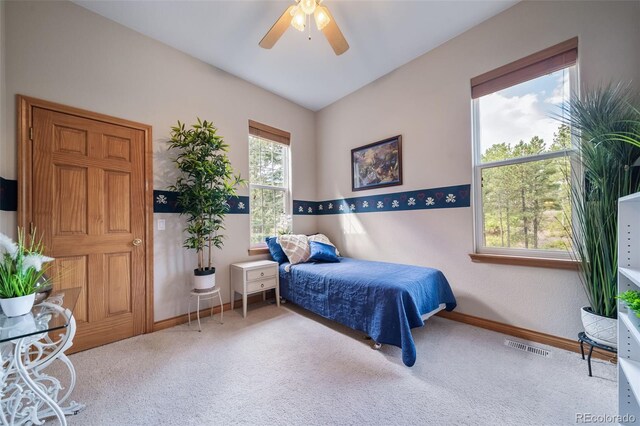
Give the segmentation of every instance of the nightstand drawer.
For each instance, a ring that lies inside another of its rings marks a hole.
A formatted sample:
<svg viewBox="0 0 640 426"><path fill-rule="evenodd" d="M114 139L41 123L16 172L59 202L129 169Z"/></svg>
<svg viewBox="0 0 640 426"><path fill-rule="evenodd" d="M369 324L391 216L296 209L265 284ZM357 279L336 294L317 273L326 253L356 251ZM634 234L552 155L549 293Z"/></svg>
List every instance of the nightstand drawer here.
<svg viewBox="0 0 640 426"><path fill-rule="evenodd" d="M268 278L276 275L277 268L269 267L270 268L265 268L250 270L246 271L246 281L250 281Z"/></svg>
<svg viewBox="0 0 640 426"><path fill-rule="evenodd" d="M247 294L251 293L271 289L276 287L276 282L275 278L270 278L268 279L255 281L253 282L249 282L246 284Z"/></svg>

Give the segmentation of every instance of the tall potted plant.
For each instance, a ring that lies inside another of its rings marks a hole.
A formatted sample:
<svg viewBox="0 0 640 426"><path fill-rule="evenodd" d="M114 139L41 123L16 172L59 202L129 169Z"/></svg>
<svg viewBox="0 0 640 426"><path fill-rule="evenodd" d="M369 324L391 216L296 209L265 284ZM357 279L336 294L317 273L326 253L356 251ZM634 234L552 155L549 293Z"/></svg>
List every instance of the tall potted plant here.
<svg viewBox="0 0 640 426"><path fill-rule="evenodd" d="M213 249L223 247L223 236L220 231L224 229L223 221L229 210L228 198L237 196L236 187L245 182L239 175L235 175L227 155L228 147L212 123L198 118L196 123L187 128L184 123L179 122L170 132L169 150L175 150L177 154L174 161L180 173L174 185L170 189L179 192L177 200L182 215L186 216L187 224L185 230L188 235L184 242L184 248L196 250L198 267L194 271L194 288L199 289L215 288L215 268L213 264Z"/></svg>
<svg viewBox="0 0 640 426"><path fill-rule="evenodd" d="M30 243L26 243L24 229L18 228L18 243L0 232L0 306L7 317L21 316L30 312L35 300L35 293L39 290L42 279L46 270L46 263L55 260L43 255L44 248L41 242L32 238Z"/></svg>
<svg viewBox="0 0 640 426"><path fill-rule="evenodd" d="M581 309L581 317L586 334L594 341L610 346L616 346L617 286L618 243L617 239L618 199L640 190L640 168L635 166L640 156L640 116L638 100L628 86L619 85L604 87L587 92L583 97L571 100L565 108L570 126L575 133L578 146L578 162L582 173L573 179L584 184L572 186L573 215L572 244L581 266L580 271L581 280L590 305Z"/></svg>

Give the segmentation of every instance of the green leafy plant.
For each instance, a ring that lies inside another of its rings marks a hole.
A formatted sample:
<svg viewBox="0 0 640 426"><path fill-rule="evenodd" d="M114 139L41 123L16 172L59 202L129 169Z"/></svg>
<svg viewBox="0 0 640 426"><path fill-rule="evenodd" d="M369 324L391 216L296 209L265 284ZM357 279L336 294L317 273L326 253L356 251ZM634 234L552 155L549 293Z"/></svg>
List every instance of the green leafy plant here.
<svg viewBox="0 0 640 426"><path fill-rule="evenodd" d="M0 298L14 298L28 295L34 293L38 290L38 284L48 268L45 264L54 260L51 258L43 255L44 247L41 240L31 239L30 243L26 243L24 229L18 228L18 239L17 243L4 234L0 234Z"/></svg>
<svg viewBox="0 0 640 426"><path fill-rule="evenodd" d="M612 318L617 318L616 293L618 249L617 230L618 198L640 191L640 167L633 167L640 157L640 115L638 98L627 85L610 85L586 92L581 98L572 99L564 108L569 118L567 123L575 134L578 146L578 172L574 174L573 181L584 183L572 186L573 226L570 233L574 251L581 264L580 273L582 282L593 313Z"/></svg>
<svg viewBox="0 0 640 426"><path fill-rule="evenodd" d="M629 309L635 313L638 318L640 318L640 291L635 291L629 290L618 295L617 298L621 300L626 304Z"/></svg>
<svg viewBox="0 0 640 426"><path fill-rule="evenodd" d="M197 251L199 271L212 268L213 259L212 248L222 248L224 236L220 232L224 229L223 220L229 209L228 198L237 196L236 187L246 182L238 175L234 175L227 153L229 148L221 136L217 134L217 129L211 122L198 118L196 123L187 128L184 123L178 122L177 126L171 128L169 149L177 152L175 163L180 172L175 184L169 188L179 193L177 201L183 215L187 217L187 226L185 230L188 234L183 247ZM205 250L209 251L205 259Z"/></svg>

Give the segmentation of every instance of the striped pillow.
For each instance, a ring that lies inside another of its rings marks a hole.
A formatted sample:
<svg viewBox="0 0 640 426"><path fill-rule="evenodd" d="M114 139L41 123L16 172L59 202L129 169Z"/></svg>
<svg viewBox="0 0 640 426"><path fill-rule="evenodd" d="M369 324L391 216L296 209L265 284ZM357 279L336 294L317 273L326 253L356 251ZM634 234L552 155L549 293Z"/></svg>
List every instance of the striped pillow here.
<svg viewBox="0 0 640 426"><path fill-rule="evenodd" d="M292 265L308 261L310 254L310 250L308 236L301 234L286 234L278 237L278 240L282 248Z"/></svg>

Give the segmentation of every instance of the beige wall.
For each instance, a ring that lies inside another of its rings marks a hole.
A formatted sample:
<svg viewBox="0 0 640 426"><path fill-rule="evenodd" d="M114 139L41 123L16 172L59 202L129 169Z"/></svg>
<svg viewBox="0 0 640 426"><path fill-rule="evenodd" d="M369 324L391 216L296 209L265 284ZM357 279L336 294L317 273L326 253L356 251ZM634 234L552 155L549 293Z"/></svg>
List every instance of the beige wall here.
<svg viewBox="0 0 640 426"><path fill-rule="evenodd" d="M513 7L317 113L318 200L359 195L351 192L349 153L352 148L397 134L403 134L404 185L392 190L409 190L470 183L472 178L471 146L470 78L575 36L579 36L579 69L581 82L589 86L604 82L620 80L640 82L640 2L523 2ZM558 270L471 263L467 254L473 251L472 208L455 209L411 211L319 217L319 229L335 239L340 248L349 256L438 267L449 278L459 302L459 311L465 313L573 339L581 328L578 309L587 303L576 273ZM388 190L373 190L367 194L392 192Z"/></svg>
<svg viewBox="0 0 640 426"><path fill-rule="evenodd" d="M6 66L6 92L2 105L6 121L0 136L0 177L16 179L15 97L18 93L153 125L154 165L154 187L159 190L167 187L172 166L168 163L165 144L170 127L178 120L190 122L197 116L212 120L231 147L230 158L236 170L246 177L248 173L248 148L247 135L249 118L292 132L293 196L298 199L315 199L315 118L312 112L178 51L117 24L69 2L7 2L5 6ZM194 266L194 255L181 248L183 222L175 214L156 214L155 219L166 218L167 231L155 231L154 251L155 261L155 320L161 320L186 312L186 299L189 288L190 271ZM228 237L223 250L217 253L218 282L223 290L223 299L229 301L228 266L231 262L248 260L249 215L228 215L226 222ZM298 232L312 232L317 229L314 217L295 217L294 226ZM0 231L12 233L15 225L15 213L3 213ZM242 188L241 195L247 195L248 191Z"/></svg>

